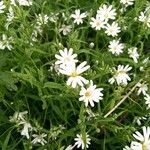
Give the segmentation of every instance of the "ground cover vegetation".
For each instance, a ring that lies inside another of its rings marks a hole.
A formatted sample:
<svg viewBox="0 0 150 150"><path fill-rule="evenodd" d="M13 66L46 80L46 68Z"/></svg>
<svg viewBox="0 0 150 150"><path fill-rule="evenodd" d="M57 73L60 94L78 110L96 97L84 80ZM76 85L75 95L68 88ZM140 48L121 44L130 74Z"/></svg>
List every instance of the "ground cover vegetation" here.
<svg viewBox="0 0 150 150"><path fill-rule="evenodd" d="M34 0L1 0L0 3L0 149L5 150L73 150L77 149L102 150L150 150L150 90L149 86L150 80L150 2L147 0Z"/></svg>

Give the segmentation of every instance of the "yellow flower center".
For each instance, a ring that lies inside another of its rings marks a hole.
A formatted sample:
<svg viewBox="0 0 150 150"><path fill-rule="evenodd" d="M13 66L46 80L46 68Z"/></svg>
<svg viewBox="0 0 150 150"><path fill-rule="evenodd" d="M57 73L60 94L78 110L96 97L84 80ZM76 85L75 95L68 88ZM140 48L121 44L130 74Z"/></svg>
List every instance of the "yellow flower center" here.
<svg viewBox="0 0 150 150"><path fill-rule="evenodd" d="M71 75L71 77L77 77L78 76L77 72L73 72Z"/></svg>
<svg viewBox="0 0 150 150"><path fill-rule="evenodd" d="M92 93L89 91L88 90L85 94L86 97L90 97Z"/></svg>
<svg viewBox="0 0 150 150"><path fill-rule="evenodd" d="M96 24L96 26L100 26L100 22L97 21Z"/></svg>
<svg viewBox="0 0 150 150"><path fill-rule="evenodd" d="M112 27L111 29L110 27L109 32L112 33L113 31Z"/></svg>
<svg viewBox="0 0 150 150"><path fill-rule="evenodd" d="M104 15L106 19L107 17L108 19L108 13L107 13Z"/></svg>
<svg viewBox="0 0 150 150"><path fill-rule="evenodd" d="M127 72L123 71L118 71L117 75L118 74L125 74Z"/></svg>
<svg viewBox="0 0 150 150"><path fill-rule="evenodd" d="M70 58L69 57L65 57L64 60L66 61L70 61Z"/></svg>
<svg viewBox="0 0 150 150"><path fill-rule="evenodd" d="M117 46L114 46L113 49L115 52L117 48Z"/></svg>
<svg viewBox="0 0 150 150"><path fill-rule="evenodd" d="M147 150L147 147L143 142L142 146L142 150Z"/></svg>

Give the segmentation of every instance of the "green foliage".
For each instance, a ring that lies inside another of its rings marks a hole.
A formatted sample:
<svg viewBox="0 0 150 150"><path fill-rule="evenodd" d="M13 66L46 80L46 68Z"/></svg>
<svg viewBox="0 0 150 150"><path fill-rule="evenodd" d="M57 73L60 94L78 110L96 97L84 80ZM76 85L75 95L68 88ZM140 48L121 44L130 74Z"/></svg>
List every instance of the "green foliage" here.
<svg viewBox="0 0 150 150"><path fill-rule="evenodd" d="M74 139L79 132L83 135L83 140L86 144L86 131L90 136L91 140L91 144L88 149L95 150L120 150L133 140L132 133L140 128L134 121L136 117L141 117L146 115L147 119L143 125L148 126L150 122L149 110L146 109L144 98L142 95L137 95L138 88L136 88L128 98L113 112L107 118L103 117L126 95L127 95L137 82L141 79L149 84L150 62L143 64L143 60L150 56L150 28L134 19L139 16L140 12L144 10L147 0L136 0L134 5L128 7L125 13L119 13L122 6L118 0L67 0L35 0L32 5L28 7L24 6L12 6L15 14L13 22L9 25L8 30L5 27L8 10L10 3L5 0L6 10L5 14L0 14L0 42L3 34L14 37L12 43L13 49L9 50L5 47L4 51L0 49L0 149L5 150L28 150L32 149L41 150L63 150L69 145L74 143ZM66 85L66 76L58 74L53 66L56 60L55 54L58 54L60 49L64 49L64 47L73 48L74 53L78 54L79 62L87 61L91 68L83 75L89 80L93 80L97 87L103 88L104 97L100 102L93 107L86 108L83 102L78 101L79 97L80 88L72 88ZM117 20L123 31L118 35L122 43L125 43L126 47L123 54L119 56L112 55L108 50L108 44L113 38L108 36L102 31L96 31L90 27L91 17L95 15L97 10L102 3L113 4L118 13ZM33 136L28 139L20 134L21 128L10 121L10 117L16 112L28 111L27 117L29 122L39 130L39 133L46 133L48 142L43 146L39 144L32 144ZM126 87L109 84L108 80L112 77L110 68L118 66L120 64L132 66L131 77L132 79ZM41 29L44 31L41 33L37 33L37 41L32 40L32 34L37 21L37 14L46 14L52 17L57 17L59 18L46 24L42 24ZM73 23L73 18L69 17L78 8L82 11L86 11L90 14L85 20L83 24L78 26ZM127 48L137 46L140 55L139 62L135 63L132 59L128 57ZM64 23L72 26L71 32L64 36L59 30ZM66 23L61 14L66 12L67 20ZM54 138L53 132L57 133L57 129L62 131ZM87 109L95 116L88 119L89 115ZM93 48L89 47L91 42L95 44ZM144 71L140 71L140 67L144 67ZM150 87L147 93L150 94ZM61 124L64 128L59 127Z"/></svg>

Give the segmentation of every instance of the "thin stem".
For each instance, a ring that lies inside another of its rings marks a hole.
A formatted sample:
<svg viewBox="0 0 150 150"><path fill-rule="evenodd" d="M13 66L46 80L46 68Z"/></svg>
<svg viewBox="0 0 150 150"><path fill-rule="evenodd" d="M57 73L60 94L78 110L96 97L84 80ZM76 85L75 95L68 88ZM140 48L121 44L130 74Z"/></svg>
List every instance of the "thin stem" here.
<svg viewBox="0 0 150 150"><path fill-rule="evenodd" d="M142 80L142 78L138 83L134 85L134 87L130 90L131 91L127 93L129 94L127 94L120 100L118 104L109 111L104 117L105 119L107 117L119 107L130 95L135 89L137 86Z"/></svg>

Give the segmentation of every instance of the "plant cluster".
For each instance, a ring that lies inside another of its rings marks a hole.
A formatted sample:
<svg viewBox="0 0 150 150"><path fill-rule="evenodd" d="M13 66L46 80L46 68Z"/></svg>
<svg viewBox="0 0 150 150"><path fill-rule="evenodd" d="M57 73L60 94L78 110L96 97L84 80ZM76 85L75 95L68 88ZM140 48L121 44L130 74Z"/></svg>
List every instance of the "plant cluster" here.
<svg viewBox="0 0 150 150"><path fill-rule="evenodd" d="M66 150L85 149L98 150L150 150L150 90L149 86L150 80L150 19L150 2L147 0L64 0L57 0L53 1L49 0L0 0L0 148L3 150L28 150L32 149L41 150Z"/></svg>

